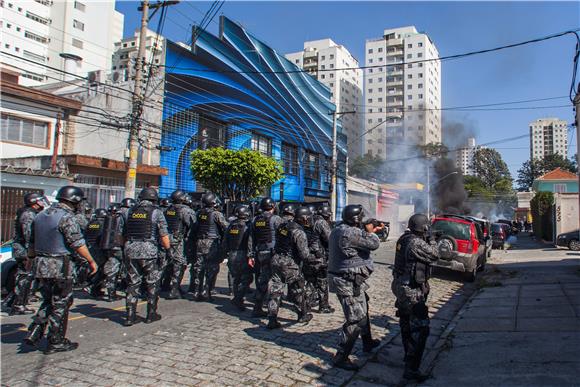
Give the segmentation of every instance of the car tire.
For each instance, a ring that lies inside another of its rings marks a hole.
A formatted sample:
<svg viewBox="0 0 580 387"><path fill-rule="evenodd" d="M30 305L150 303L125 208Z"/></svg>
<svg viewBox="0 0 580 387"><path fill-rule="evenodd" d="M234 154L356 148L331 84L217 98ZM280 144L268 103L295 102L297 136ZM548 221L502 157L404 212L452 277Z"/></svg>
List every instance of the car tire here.
<svg viewBox="0 0 580 387"><path fill-rule="evenodd" d="M464 278L466 282L474 282L477 276L477 272L478 270L476 266L472 271L468 272L464 272Z"/></svg>
<svg viewBox="0 0 580 387"><path fill-rule="evenodd" d="M453 257L453 252L456 252L458 247L456 239L454 237L447 235L442 235L437 242L438 251L439 251L441 259L446 260L451 260Z"/></svg>
<svg viewBox="0 0 580 387"><path fill-rule="evenodd" d="M580 241L573 239L575 240L571 240L568 245L569 249L573 251L580 251Z"/></svg>

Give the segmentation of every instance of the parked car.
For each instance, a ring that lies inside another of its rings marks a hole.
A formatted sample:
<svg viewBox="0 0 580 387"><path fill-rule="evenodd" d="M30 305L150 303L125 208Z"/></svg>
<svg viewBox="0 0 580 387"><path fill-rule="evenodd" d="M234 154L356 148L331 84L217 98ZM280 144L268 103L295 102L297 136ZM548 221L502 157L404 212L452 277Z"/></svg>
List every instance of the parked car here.
<svg viewBox="0 0 580 387"><path fill-rule="evenodd" d="M435 217L432 221L432 229L434 233L438 234L438 245L441 258L435 264L435 266L463 272L465 279L469 282L474 282L478 271L484 267L487 260L487 251L485 243L479 242L484 234L478 235L478 223L469 217L457 215L443 215Z"/></svg>
<svg viewBox="0 0 580 387"><path fill-rule="evenodd" d="M2 244L0 248L0 269L2 289L1 288L2 295L8 294L14 289L15 285L16 274L17 268L15 259L12 256L12 240Z"/></svg>
<svg viewBox="0 0 580 387"><path fill-rule="evenodd" d="M517 222L504 219L500 219L496 221L498 222L497 223L505 224L509 226L509 233L508 237L512 235L517 235L518 233L518 231Z"/></svg>
<svg viewBox="0 0 580 387"><path fill-rule="evenodd" d="M490 226L492 227L492 247L495 249L504 249L506 243L511 231L511 229L509 225L501 223L494 223Z"/></svg>
<svg viewBox="0 0 580 387"><path fill-rule="evenodd" d="M559 234L557 237L557 246L563 246L568 248L573 251L580 251L580 240L579 238L580 230L578 229L565 233Z"/></svg>
<svg viewBox="0 0 580 387"><path fill-rule="evenodd" d="M483 270L487 259L491 257L492 248L491 225L490 221L486 219L469 216L467 218L475 222L478 235L478 239L484 247L484 252L486 259L482 266L480 266L480 271Z"/></svg>

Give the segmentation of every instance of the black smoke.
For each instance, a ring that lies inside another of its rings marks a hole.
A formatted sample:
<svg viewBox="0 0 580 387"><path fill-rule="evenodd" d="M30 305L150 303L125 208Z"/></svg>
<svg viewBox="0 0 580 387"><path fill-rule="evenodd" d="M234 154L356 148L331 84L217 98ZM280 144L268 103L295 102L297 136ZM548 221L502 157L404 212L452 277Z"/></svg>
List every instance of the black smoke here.
<svg viewBox="0 0 580 387"><path fill-rule="evenodd" d="M465 202L468 196L464 188L464 179L460 169L457 168L453 160L446 158L440 158L433 164L434 178L432 185L432 195L436 208L436 213L447 213L464 215L469 213L470 211Z"/></svg>

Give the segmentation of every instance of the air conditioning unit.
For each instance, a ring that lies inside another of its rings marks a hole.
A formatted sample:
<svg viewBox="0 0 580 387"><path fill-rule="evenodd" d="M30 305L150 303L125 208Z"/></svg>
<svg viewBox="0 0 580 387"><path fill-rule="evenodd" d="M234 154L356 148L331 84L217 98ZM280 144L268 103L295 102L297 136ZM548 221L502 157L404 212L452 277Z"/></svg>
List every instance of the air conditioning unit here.
<svg viewBox="0 0 580 387"><path fill-rule="evenodd" d="M104 81L104 74L102 70L95 70L97 71L92 71L88 72L87 78L90 86L96 86Z"/></svg>
<svg viewBox="0 0 580 387"><path fill-rule="evenodd" d="M112 72L111 77L112 82L115 83L124 82L128 80L127 74L127 70L125 69L121 69Z"/></svg>

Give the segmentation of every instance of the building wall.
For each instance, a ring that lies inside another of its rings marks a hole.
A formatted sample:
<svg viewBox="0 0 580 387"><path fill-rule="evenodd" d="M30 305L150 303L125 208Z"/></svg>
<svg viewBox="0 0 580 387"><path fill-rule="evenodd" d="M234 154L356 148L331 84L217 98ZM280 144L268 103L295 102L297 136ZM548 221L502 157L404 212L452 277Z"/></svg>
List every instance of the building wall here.
<svg viewBox="0 0 580 387"><path fill-rule="evenodd" d="M556 181L552 180L546 181L536 180L534 186L534 190L537 192L555 192L574 193L578 193L578 181ZM565 191L562 191L560 187L555 186L566 186Z"/></svg>
<svg viewBox="0 0 580 387"><path fill-rule="evenodd" d="M83 60L78 62L75 71L78 75L85 76L90 71L110 69L114 43L122 38L124 16L115 10L115 0L98 1L86 0L79 1L51 0L25 1L7 0L2 2L3 8L2 34L1 41L2 49L20 57L41 63L37 65L25 61L4 56L2 61L21 69L21 84L29 86L64 79L62 72L48 69L41 64L47 65L65 71L65 61L60 56L61 52L79 55Z"/></svg>
<svg viewBox="0 0 580 387"><path fill-rule="evenodd" d="M472 167L473 158L477 149L474 138L469 138L465 146L455 151L456 159L456 166L461 170L463 175L475 175L475 172Z"/></svg>
<svg viewBox="0 0 580 387"><path fill-rule="evenodd" d="M161 193L166 195L177 188L188 190L203 190L193 181L189 168L189 154L194 149L221 146L231 148L252 147L258 139L269 145L260 149L285 164L286 177L272 186L269 195L279 198L280 183L284 181L284 200L299 200L329 199L330 195L329 176L332 136L332 117L327 113L336 109L330 101L330 90L309 75L299 72L281 73L299 68L229 19L222 17L221 37L217 37L205 32L198 37L194 53L178 44L167 42L164 115L162 146L172 150L161 154L161 166L169 169L169 175L162 178ZM339 136L338 207L340 212L346 198L344 183L346 154L345 150L346 138ZM263 72L278 71L275 77Z"/></svg>
<svg viewBox="0 0 580 387"><path fill-rule="evenodd" d="M553 240L556 241L556 235L576 230L580 227L579 221L580 215L578 204L578 193L573 194L555 194L554 209L553 215L555 227L554 228L554 236Z"/></svg>
<svg viewBox="0 0 580 387"><path fill-rule="evenodd" d="M529 126L530 130L530 158L540 159L548 155L555 154L559 154L564 157L567 157L568 147L568 126L566 121L556 118L542 118L535 121L531 122Z"/></svg>
<svg viewBox="0 0 580 387"><path fill-rule="evenodd" d="M365 125L364 151L385 158L392 156L398 157L397 150L405 148L401 144L420 145L441 142L441 67L439 61L415 63L409 62L439 58L439 54L436 47L426 34L418 33L414 26L385 30L382 38L366 40L365 49L365 66L370 66L365 71L364 77Z"/></svg>
<svg viewBox="0 0 580 387"><path fill-rule="evenodd" d="M349 112L356 111L356 114L344 114L339 117L342 123L343 132L347 135L349 157L353 158L362 154L362 119L365 111L360 107L363 103L362 94L362 70L358 69L360 62L343 46L337 44L329 38L313 41L304 42L304 51L286 54L286 58L299 67L305 69L320 82L331 89L331 101L335 103L338 112ZM336 69L350 69L336 71Z"/></svg>

